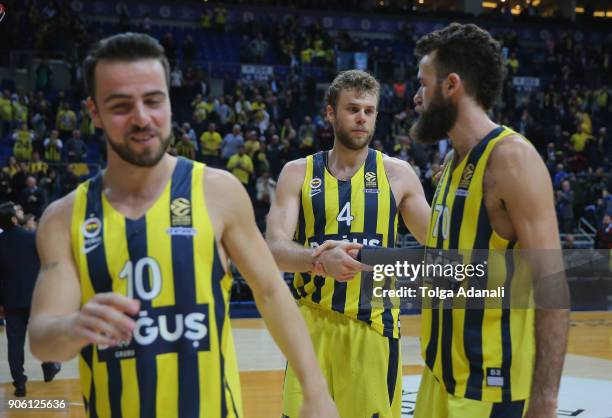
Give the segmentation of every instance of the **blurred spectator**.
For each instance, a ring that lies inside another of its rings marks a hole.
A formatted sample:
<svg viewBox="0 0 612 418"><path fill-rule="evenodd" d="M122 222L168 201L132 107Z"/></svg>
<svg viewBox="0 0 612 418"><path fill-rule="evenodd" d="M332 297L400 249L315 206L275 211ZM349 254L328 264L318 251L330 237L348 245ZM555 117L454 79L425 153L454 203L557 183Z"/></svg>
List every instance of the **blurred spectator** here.
<svg viewBox="0 0 612 418"><path fill-rule="evenodd" d="M209 123L207 131L203 132L200 138L201 147L201 151L204 163L215 167L219 166L220 147L221 149L222 137L216 129L216 123Z"/></svg>
<svg viewBox="0 0 612 418"><path fill-rule="evenodd" d="M254 158L255 154L260 150L261 146L260 142L258 140L256 131L250 130L252 131L247 132L246 136L246 140L244 145L246 153L252 158Z"/></svg>
<svg viewBox="0 0 612 418"><path fill-rule="evenodd" d="M250 181L250 177L253 173L254 170L252 158L245 152L245 145L238 146L238 152L234 155L229 158L227 165L227 169L234 174L247 189Z"/></svg>
<svg viewBox="0 0 612 418"><path fill-rule="evenodd" d="M314 152L315 142L314 143L316 129L314 124L313 124L310 116L305 116L303 123L298 129L297 136L298 134L299 147L303 155L311 154Z"/></svg>
<svg viewBox="0 0 612 418"><path fill-rule="evenodd" d="M16 132L13 137L16 141L13 147L13 154L18 160L23 161L28 161L31 159L33 150L33 144L34 134L27 129L27 124L23 123L20 130Z"/></svg>
<svg viewBox="0 0 612 418"><path fill-rule="evenodd" d="M175 148L178 156L182 156L191 160L196 160L196 148L194 144L190 141L189 135L183 133L180 138L175 145Z"/></svg>
<svg viewBox="0 0 612 418"><path fill-rule="evenodd" d="M218 5L214 10L214 19L215 27L216 31L220 32L224 32L226 31L227 9L222 5Z"/></svg>
<svg viewBox="0 0 612 418"><path fill-rule="evenodd" d="M182 71L179 66L175 66L170 75L170 84L172 88L178 88L182 87L183 81L183 75Z"/></svg>
<svg viewBox="0 0 612 418"><path fill-rule="evenodd" d="M601 227L597 231L595 239L595 249L612 249L612 215L605 215L603 218Z"/></svg>
<svg viewBox="0 0 612 418"><path fill-rule="evenodd" d="M75 129L72 133L72 137L66 142L65 149L66 154L68 162L84 162L87 155L87 145L82 141L80 131Z"/></svg>
<svg viewBox="0 0 612 418"><path fill-rule="evenodd" d="M573 189L572 191L568 180L563 180L561 184L561 190L557 190L557 211L559 218L561 230L562 233L572 233L575 227L574 208L574 202L575 198Z"/></svg>
<svg viewBox="0 0 612 418"><path fill-rule="evenodd" d="M65 140L71 136L73 131L77 128L77 117L75 112L71 110L68 103L64 101L64 103L60 105L60 109L58 111L56 119L56 126L59 133L59 137Z"/></svg>
<svg viewBox="0 0 612 418"><path fill-rule="evenodd" d="M3 136L10 133L13 117L13 110L10 95L11 95L9 90L5 90L0 98L0 141Z"/></svg>
<svg viewBox="0 0 612 418"><path fill-rule="evenodd" d="M581 123L577 128L577 132L571 136L570 141L575 152L583 152L589 141L594 140L593 136L588 133L584 132L584 127Z"/></svg>
<svg viewBox="0 0 612 418"><path fill-rule="evenodd" d="M36 178L32 176L28 176L25 182L26 186L20 195L19 202L23 207L25 212L28 213L34 214L37 218L40 217L45 206L45 197L42 190L38 187Z"/></svg>
<svg viewBox="0 0 612 418"><path fill-rule="evenodd" d="M221 156L226 165L230 157L231 157L237 153L239 147L244 145L244 140L241 131L240 125L236 124L233 127L232 132L227 134L223 139L221 146Z"/></svg>
<svg viewBox="0 0 612 418"><path fill-rule="evenodd" d="M183 60L189 62L196 60L197 52L197 48L192 36L188 34L186 36L182 46L183 52Z"/></svg>
<svg viewBox="0 0 612 418"><path fill-rule="evenodd" d="M59 138L59 132L56 130L52 130L49 137L45 139L43 144L44 148L44 157L45 161L50 162L60 162L63 145L62 141Z"/></svg>
<svg viewBox="0 0 612 418"><path fill-rule="evenodd" d="M35 85L36 90L41 91L48 93L51 89L52 85L52 71L46 60L42 60L35 70L35 76L36 80Z"/></svg>
<svg viewBox="0 0 612 418"><path fill-rule="evenodd" d="M256 37L256 38L250 41L249 46L250 57L253 63L262 63L269 47L268 43L263 37L263 33L259 32Z"/></svg>
<svg viewBox="0 0 612 418"><path fill-rule="evenodd" d="M24 216L23 227L25 230L35 232L37 228L38 224L34 215L32 214L27 214L25 215Z"/></svg>
<svg viewBox="0 0 612 418"><path fill-rule="evenodd" d="M29 164L29 173L36 177L39 179L47 174L48 166L44 161L41 161L40 156L38 152L33 152L31 161Z"/></svg>

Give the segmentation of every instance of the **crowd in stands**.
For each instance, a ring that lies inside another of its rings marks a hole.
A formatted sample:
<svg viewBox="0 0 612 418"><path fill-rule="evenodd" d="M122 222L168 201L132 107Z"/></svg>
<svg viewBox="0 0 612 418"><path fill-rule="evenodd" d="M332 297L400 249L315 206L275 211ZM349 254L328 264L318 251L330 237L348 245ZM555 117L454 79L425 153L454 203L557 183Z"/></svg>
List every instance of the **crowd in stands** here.
<svg viewBox="0 0 612 418"><path fill-rule="evenodd" d="M265 215L274 196L276 180L285 162L332 147L334 134L325 114L313 80L300 76L299 66L313 63L328 68L333 77L334 54L340 49L363 49L364 41L340 32L333 36L316 23L308 27L300 27L296 19L289 18L275 26L265 27L254 21L238 29L243 43L240 62L284 64L293 68L286 74L261 80L224 76L221 89L214 88L208 75L197 63L199 48L188 35L178 43L168 31L160 39L172 64L171 85L175 138L169 152L231 171L245 186L254 202L258 224L263 228ZM596 245L611 247L612 183L612 141L607 124L612 118L611 44L590 45L580 41L569 31L560 39L547 41L544 62L536 62L511 30L498 36L507 55L508 78L500 101L493 110L493 119L514 129L528 138L539 151L550 171L561 233L573 234L581 217L598 229ZM4 90L0 98L0 147L9 147L12 153L0 165L0 201L12 199L37 218L48 203L72 190L80 180L96 172L91 167L104 165L104 140L100 131L95 130L85 103L78 68L71 91L57 91L53 86L52 73L43 60L36 70L37 84L33 91ZM376 70L382 85L377 129L371 146L410 163L420 177L429 200L435 189L433 179L450 147L446 140L435 146L425 146L410 139L409 130L416 117L412 100L417 88L413 58L408 58L411 71L403 80L395 79L392 64L396 58L393 50L371 48L369 62L378 62ZM63 37L62 45L74 47L73 62L82 61L85 45L102 35L88 28L76 15L50 3L50 7L34 12L32 8L22 16L28 23L37 18L50 32L65 28L69 33L50 35ZM227 32L224 8L216 7L202 14L200 30ZM542 87L530 92L518 92L512 83L512 76L546 76ZM147 17L133 24L127 11L120 11L116 30L147 30ZM407 24L397 36L411 48L420 35ZM44 44L40 34L33 33L35 45L45 48Z"/></svg>

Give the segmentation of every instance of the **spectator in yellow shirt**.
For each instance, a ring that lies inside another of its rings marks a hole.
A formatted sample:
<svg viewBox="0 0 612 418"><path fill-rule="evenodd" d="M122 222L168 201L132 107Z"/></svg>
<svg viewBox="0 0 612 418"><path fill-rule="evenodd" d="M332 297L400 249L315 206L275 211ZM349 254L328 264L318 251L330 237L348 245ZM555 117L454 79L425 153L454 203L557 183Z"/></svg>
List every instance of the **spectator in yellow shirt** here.
<svg viewBox="0 0 612 418"><path fill-rule="evenodd" d="M252 130L247 133L246 138L245 144L244 144L246 152L252 159L259 150L261 146L261 145L257 138L257 134L256 132Z"/></svg>
<svg viewBox="0 0 612 418"><path fill-rule="evenodd" d="M253 162L250 156L245 153L245 147L246 146L242 145L238 148L238 152L231 157L230 158L227 164L227 169L234 174L247 189L249 185L250 179L254 169Z"/></svg>
<svg viewBox="0 0 612 418"><path fill-rule="evenodd" d="M29 161L32 157L32 142L30 138L19 138L15 143L13 147L13 154L18 160L23 161Z"/></svg>
<svg viewBox="0 0 612 418"><path fill-rule="evenodd" d="M10 98L10 90L5 90L0 98L0 139L2 139L6 134L10 133L13 116L12 115L13 111L12 104Z"/></svg>
<svg viewBox="0 0 612 418"><path fill-rule="evenodd" d="M41 160L38 152L34 151L32 154L32 160L29 165L29 172L33 175L38 178L47 174L48 166L45 162Z"/></svg>
<svg viewBox="0 0 612 418"><path fill-rule="evenodd" d="M208 130L203 133L200 138L203 161L207 164L215 167L219 165L219 161L220 149L222 141L222 138L219 132L216 131L216 123L209 123Z"/></svg>
<svg viewBox="0 0 612 418"><path fill-rule="evenodd" d="M56 126L59 132L60 138L67 139L71 137L73 130L77 129L77 117L75 112L69 108L69 104L65 102L60 106L56 119Z"/></svg>
<svg viewBox="0 0 612 418"><path fill-rule="evenodd" d="M570 141L572 145L575 152L583 152L588 142L594 140L593 136L585 132L584 131L584 127L581 123L578 127L578 132L571 136Z"/></svg>
<svg viewBox="0 0 612 418"><path fill-rule="evenodd" d="M251 191L250 184L251 176L253 173L253 161L249 155L245 153L244 145L241 145L238 149L238 153L232 155L227 163L227 168L249 191L249 194Z"/></svg>
<svg viewBox="0 0 612 418"><path fill-rule="evenodd" d="M175 145L175 150L176 148L177 155L184 157L191 160L196 160L196 147L191 141L188 134L183 134L180 138Z"/></svg>

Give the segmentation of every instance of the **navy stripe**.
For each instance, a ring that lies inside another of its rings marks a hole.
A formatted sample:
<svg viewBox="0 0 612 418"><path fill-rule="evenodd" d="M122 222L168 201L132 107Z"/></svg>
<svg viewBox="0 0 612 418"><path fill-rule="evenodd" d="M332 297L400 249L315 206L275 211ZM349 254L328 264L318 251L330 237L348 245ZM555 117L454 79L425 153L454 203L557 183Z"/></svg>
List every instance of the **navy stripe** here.
<svg viewBox="0 0 612 418"><path fill-rule="evenodd" d="M484 250L489 249L489 245L493 230L490 222L486 208L484 205L481 205L479 209L477 228L476 234L473 246L473 249L479 249Z"/></svg>
<svg viewBox="0 0 612 418"><path fill-rule="evenodd" d="M364 232L375 234L377 230L378 204L380 190L379 186L379 193L368 193L364 192ZM359 303L357 315L357 319L365 322L371 325L371 318L372 308L371 304L373 287L373 281L365 279L363 275L360 284L360 288ZM364 187L366 183L365 177L366 173L371 172L377 173L377 167L376 152L370 149L364 168Z"/></svg>
<svg viewBox="0 0 612 418"><path fill-rule="evenodd" d="M389 220L387 240L387 248L394 248L396 243L395 222L398 215L396 202L387 178L387 182L389 187ZM389 297L385 297L385 311L383 312L382 319L384 330L383 334L386 336L393 336L393 332L396 327L392 312L393 304ZM388 284L388 289L395 287L392 283L396 280L389 277L385 284ZM386 173L383 165L383 169L382 171ZM380 197L384 199L384 196Z"/></svg>
<svg viewBox="0 0 612 418"><path fill-rule="evenodd" d="M425 362L432 371L433 371L437 354L437 350L438 340L440 332L439 315L438 311L439 307L439 300L436 296L431 299L431 311L432 319L430 337L426 350ZM446 181L442 201L442 207L446 206L446 201L449 191L452 179L451 160L445 172L446 175L441 179ZM439 249L443 249L443 239L442 235L443 227L442 213L438 213L438 228L435 248ZM434 212L434 206L437 201L432 201L432 217Z"/></svg>
<svg viewBox="0 0 612 418"><path fill-rule="evenodd" d="M226 384L225 371L225 362L223 354L222 339L227 307L224 300L221 282L225 274L223 266L220 260L216 243L214 245L213 264L211 282L214 301L215 320L217 327L218 346L220 367L220 373L221 397L220 401L221 409L221 417L226 417L228 413L227 400L224 388Z"/></svg>
<svg viewBox="0 0 612 418"><path fill-rule="evenodd" d="M332 297L332 310L342 313L345 311L346 300L347 282L341 282L334 280L334 289ZM350 180L348 181L341 181L336 179L338 187L338 208L340 214L348 203L350 207L351 197L351 191L352 189ZM338 221L338 233L342 239L349 239L351 227L346 221ZM344 215L347 216L352 216L352 212Z"/></svg>
<svg viewBox="0 0 612 418"><path fill-rule="evenodd" d="M313 156L313 178L319 178L321 181L320 192L311 197L311 201L312 205L315 224L314 225L314 236L318 238L323 236L325 233L326 218L325 203L325 164L323 160L323 152L319 152ZM311 300L316 303L320 303L322 290L325 283L325 278L320 276L315 276L314 281L315 289L311 297Z"/></svg>
<svg viewBox="0 0 612 418"><path fill-rule="evenodd" d="M108 270L107 259L103 240L101 243L86 255L89 275L93 289L96 293L112 292L112 279ZM122 379L119 360L111 358L106 363L108 375L108 390L111 415L114 417L121 417L121 403ZM112 227L112 225L106 226L104 223L104 215L102 205L102 178L100 174L91 181L87 194L86 209L86 218L97 217L100 221L100 233L99 237L103 239L103 232L105 227Z"/></svg>
<svg viewBox="0 0 612 418"><path fill-rule="evenodd" d="M502 306L501 329L502 351L502 374L504 383L502 389L502 399L505 403L511 401L511 375L512 353L512 345L510 325L510 310L509 301L511 291L506 291L504 297ZM504 285L505 289L510 289L514 272L514 258L512 250L516 242L510 242L505 255L506 269L506 279Z"/></svg>
<svg viewBox="0 0 612 418"><path fill-rule="evenodd" d="M143 355L137 351L136 360L136 366L139 390L140 410L140 417L156 416L157 368L155 355ZM137 220L125 219L126 235L129 255L130 259L134 265L141 259L147 256L147 233L146 218L142 217ZM141 313L151 310L151 300L142 300L135 292L134 297L140 299L141 305ZM142 272L144 285L151 285L149 277L149 269L145 268Z"/></svg>
<svg viewBox="0 0 612 418"><path fill-rule="evenodd" d="M499 403L494 403L489 418L522 418L525 406L525 400L516 400L518 401Z"/></svg>
<svg viewBox="0 0 612 418"><path fill-rule="evenodd" d="M196 305L196 296L193 236L172 235L171 242L172 261L174 282L175 304L186 316L189 312L189 307ZM198 359L196 350L178 350L178 380L179 384L178 399L178 415L182 417L197 417L199 413L199 405L200 401L199 392ZM170 202L180 198L192 201L192 193L202 193L202 190L192 191L193 162L187 159L179 158L171 179ZM194 210L191 210L191 223L182 225L189 228L193 227ZM171 213L169 208L168 217Z"/></svg>
<svg viewBox="0 0 612 418"><path fill-rule="evenodd" d="M93 368L93 345L88 345L81 350L81 355L83 359L89 368L91 373L91 382L89 397L89 401L86 400L84 396L83 397L86 411L88 412L88 418L97 418L98 416L96 408L95 395L95 384Z"/></svg>
<svg viewBox="0 0 612 418"><path fill-rule="evenodd" d="M470 369L465 396L467 398L478 400L482 400L482 388L484 372L483 367L482 332L482 326L484 315L484 309L466 309L464 324L464 348Z"/></svg>
<svg viewBox="0 0 612 418"><path fill-rule="evenodd" d="M442 373L445 387L449 393L454 394L456 381L455 380L453 371L452 350L453 322L453 309L443 309L442 313L443 317L442 319L441 346L441 353Z"/></svg>
<svg viewBox="0 0 612 418"><path fill-rule="evenodd" d="M303 207L300 203L300 207L298 223L298 230L295 239L300 245L304 245L306 240L305 227L305 217ZM307 273L296 273L302 278L303 284L295 289L297 295L296 299L302 298L307 295L305 289L305 285L311 281L311 275ZM293 280L291 283L291 287L295 287L295 283ZM300 201L301 203L302 196L300 192ZM294 279L295 281L295 274Z"/></svg>
<svg viewBox="0 0 612 418"><path fill-rule="evenodd" d="M396 387L398 370L399 354L399 339L392 338L388 338L389 348L389 355L387 377L387 385L389 400L389 405L393 404L395 388Z"/></svg>

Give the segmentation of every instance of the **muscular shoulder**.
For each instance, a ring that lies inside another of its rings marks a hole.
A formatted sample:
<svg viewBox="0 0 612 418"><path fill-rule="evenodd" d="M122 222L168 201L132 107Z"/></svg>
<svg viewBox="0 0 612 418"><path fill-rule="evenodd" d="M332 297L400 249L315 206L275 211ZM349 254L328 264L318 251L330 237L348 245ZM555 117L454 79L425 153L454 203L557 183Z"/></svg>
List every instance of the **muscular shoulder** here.
<svg viewBox="0 0 612 418"><path fill-rule="evenodd" d="M414 169L408 162L383 154L383 164L388 178L392 185L397 187L396 183L403 186L404 184L411 185L414 181L418 182L419 180Z"/></svg>
<svg viewBox="0 0 612 418"><path fill-rule="evenodd" d="M301 189L302 184L304 180L306 173L307 162L306 158L300 158L286 163L281 172L279 176L278 183L278 187L284 190L286 188L294 189L298 190Z"/></svg>
<svg viewBox="0 0 612 418"><path fill-rule="evenodd" d="M502 139L493 149L490 156L489 163L488 172L497 173L508 173L508 170L512 170L533 169L533 163L541 163L541 158L532 144L522 137L518 135L511 135Z"/></svg>
<svg viewBox="0 0 612 418"><path fill-rule="evenodd" d="M70 243L70 235L72 215L76 193L75 190L66 196L53 202L47 207L42 216L36 233L37 239L37 246L40 254L42 258L48 249L53 249L68 248Z"/></svg>

